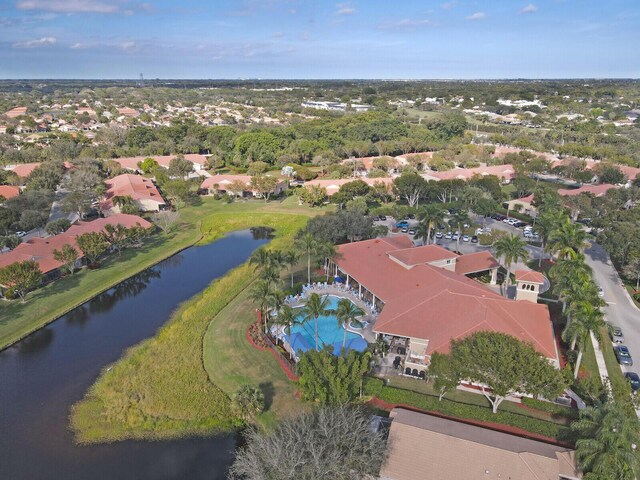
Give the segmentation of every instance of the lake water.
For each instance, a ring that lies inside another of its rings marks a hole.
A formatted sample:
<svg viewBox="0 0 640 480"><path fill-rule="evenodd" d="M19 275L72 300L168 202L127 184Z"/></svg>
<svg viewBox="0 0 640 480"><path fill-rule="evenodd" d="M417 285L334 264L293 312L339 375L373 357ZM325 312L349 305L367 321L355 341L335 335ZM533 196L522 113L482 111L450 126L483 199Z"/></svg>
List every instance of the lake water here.
<svg viewBox="0 0 640 480"><path fill-rule="evenodd" d="M116 361L127 347L153 335L158 328L166 322L178 304L204 289L211 281L244 262L257 247L268 242L264 230L252 231L247 230L233 233L209 245L190 248L115 287L72 311L55 322L0 353L0 480L167 480L171 479L206 480L223 479L232 460L236 440L235 435L220 436L212 438L159 442L128 441L104 445L78 446L73 443L72 433L67 429L70 406L81 399L105 365Z"/></svg>

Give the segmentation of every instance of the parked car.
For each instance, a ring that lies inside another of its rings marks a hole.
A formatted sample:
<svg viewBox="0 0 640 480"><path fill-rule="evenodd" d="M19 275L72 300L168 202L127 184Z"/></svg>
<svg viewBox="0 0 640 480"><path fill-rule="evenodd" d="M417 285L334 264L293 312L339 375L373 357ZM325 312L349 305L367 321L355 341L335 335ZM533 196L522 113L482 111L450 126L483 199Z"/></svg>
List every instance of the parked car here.
<svg viewBox="0 0 640 480"><path fill-rule="evenodd" d="M452 232L448 232L445 236L444 238L447 240L451 240L452 238Z"/></svg>
<svg viewBox="0 0 640 480"><path fill-rule="evenodd" d="M374 216L373 219L374 222L380 221L382 219L378 216Z"/></svg>
<svg viewBox="0 0 640 480"><path fill-rule="evenodd" d="M631 388L634 393L638 391L640 388L640 377L637 373L633 372L626 372L625 371L624 376L629 382L631 386Z"/></svg>
<svg viewBox="0 0 640 480"><path fill-rule="evenodd" d="M441 232L437 232L435 235L436 238L439 239L443 238L444 234Z"/></svg>
<svg viewBox="0 0 640 480"><path fill-rule="evenodd" d="M517 228L522 228L527 226L527 223L525 222L519 221L517 222L516 222L512 225L515 226Z"/></svg>
<svg viewBox="0 0 640 480"><path fill-rule="evenodd" d="M467 235L463 235L462 237L462 241L464 242L468 242L470 241L470 237Z"/></svg>
<svg viewBox="0 0 640 480"><path fill-rule="evenodd" d="M437 228L440 230L444 230L446 227L445 225L439 224Z"/></svg>
<svg viewBox="0 0 640 480"><path fill-rule="evenodd" d="M408 228L407 227L403 227L401 230L402 233L406 233L408 232Z"/></svg>
<svg viewBox="0 0 640 480"><path fill-rule="evenodd" d="M473 235L471 238L471 243L478 243L478 237L477 235Z"/></svg>
<svg viewBox="0 0 640 480"><path fill-rule="evenodd" d="M407 228L409 227L409 223L406 221L401 221L396 223L396 228Z"/></svg>
<svg viewBox="0 0 640 480"><path fill-rule="evenodd" d="M623 345L618 346L614 347L614 351L619 364L627 366L632 366L633 362L632 357L627 347Z"/></svg>
<svg viewBox="0 0 640 480"><path fill-rule="evenodd" d="M480 235L484 233L483 229L481 228L477 228L475 231L475 235Z"/></svg>
<svg viewBox="0 0 640 480"><path fill-rule="evenodd" d="M460 237L458 232L455 232L452 237L452 240L458 240L459 238Z"/></svg>
<svg viewBox="0 0 640 480"><path fill-rule="evenodd" d="M619 326L612 325L609 331L610 339L611 337L612 342L619 344L625 343L624 342L624 338L622 330Z"/></svg>
<svg viewBox="0 0 640 480"><path fill-rule="evenodd" d="M379 218L382 221L386 221L387 219L388 218L384 215L380 215Z"/></svg>
<svg viewBox="0 0 640 480"><path fill-rule="evenodd" d="M407 217L407 219L415 219L415 215L413 214L408 214Z"/></svg>
<svg viewBox="0 0 640 480"><path fill-rule="evenodd" d="M409 229L408 233L411 235L415 235L416 231L414 228L410 228L412 229Z"/></svg>
<svg viewBox="0 0 640 480"><path fill-rule="evenodd" d="M25 235L26 237L26 232L24 231L18 231L17 233L16 231L16 236L18 236L20 238L24 237Z"/></svg>
<svg viewBox="0 0 640 480"><path fill-rule="evenodd" d="M600 297L604 297L604 291L602 287L600 286L598 286L598 296Z"/></svg>

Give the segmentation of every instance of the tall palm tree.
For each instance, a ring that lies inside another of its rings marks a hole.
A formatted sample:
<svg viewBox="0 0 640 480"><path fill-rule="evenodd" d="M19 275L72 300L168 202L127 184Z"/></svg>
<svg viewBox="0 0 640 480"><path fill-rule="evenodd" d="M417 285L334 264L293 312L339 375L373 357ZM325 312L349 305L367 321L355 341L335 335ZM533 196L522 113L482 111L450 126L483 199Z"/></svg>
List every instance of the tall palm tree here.
<svg viewBox="0 0 640 480"><path fill-rule="evenodd" d="M291 330L292 326L301 322L295 310L291 306L287 304L283 304L278 311L277 316L272 320L276 324L285 326L285 332L290 339L291 334ZM290 358L294 357L293 356L293 352L290 352Z"/></svg>
<svg viewBox="0 0 640 480"><path fill-rule="evenodd" d="M272 289L267 296L266 300L267 302L267 308L265 322L265 334L267 331L267 323L271 316L270 313L272 311L279 311L284 304L285 294L280 290L274 290Z"/></svg>
<svg viewBox="0 0 640 480"><path fill-rule="evenodd" d="M577 225L573 224L568 217L550 234L548 245L549 250L560 259L565 259L571 257L575 257L578 253L582 253L588 245L586 240L587 236L585 231Z"/></svg>
<svg viewBox="0 0 640 480"><path fill-rule="evenodd" d="M547 252L549 238L553 232L555 230L563 223L566 217L565 213L559 210L549 210L551 211L546 211L540 214L536 222L536 230L539 234L542 240L542 251ZM539 268L541 265L543 254L539 258Z"/></svg>
<svg viewBox="0 0 640 480"><path fill-rule="evenodd" d="M562 337L565 342L571 342L571 349L575 349L576 343L578 347L578 354L573 378L577 378L583 353L592 333L599 342L602 342L601 329L606 326L601 309L587 302L583 302L576 306L570 323L569 321L562 333Z"/></svg>
<svg viewBox="0 0 640 480"><path fill-rule="evenodd" d="M507 267L507 274L504 281L504 291L506 297L509 284L512 264L521 260L524 261L528 258L528 253L526 249L526 243L519 237L513 234L505 236L503 236L495 242L495 252L498 257L504 257L504 262Z"/></svg>
<svg viewBox="0 0 640 480"><path fill-rule="evenodd" d="M319 350L318 317L330 314L330 313L334 311L329 308L329 297L325 296L323 297L316 293L311 293L305 305L302 310L304 320L308 321L313 319L315 323L315 347L318 352Z"/></svg>
<svg viewBox="0 0 640 480"><path fill-rule="evenodd" d="M257 270L265 267L271 263L272 259L271 252L262 246L253 252L249 259L249 265L255 265Z"/></svg>
<svg viewBox="0 0 640 480"><path fill-rule="evenodd" d="M457 210L452 216L451 221L456 227L459 233L458 237L456 241L456 249L459 253L460 236L461 237L463 232L464 224L468 224L470 220L467 212L462 210Z"/></svg>
<svg viewBox="0 0 640 480"><path fill-rule="evenodd" d="M640 477L640 455L637 450L640 446L640 432L639 423L633 411L627 411L621 403L610 400L605 403L588 407L580 411L579 419L571 423L571 429L579 435L576 444L576 455L579 465L583 472L588 475L584 478L627 480L634 480Z"/></svg>
<svg viewBox="0 0 640 480"><path fill-rule="evenodd" d="M264 321L265 331L267 327L267 309L269 305L269 300L273 290L272 284L268 281L262 279L255 282L250 291L249 297L258 304L262 320Z"/></svg>
<svg viewBox="0 0 640 480"><path fill-rule="evenodd" d="M584 254L580 253L573 257L558 261L549 271L549 275L553 281L553 292L561 299L563 306L563 313L565 312L568 298L577 292L587 287L586 283L591 283L591 269L585 262Z"/></svg>
<svg viewBox="0 0 640 480"><path fill-rule="evenodd" d="M298 264L299 257L298 253L294 250L290 250L283 253L283 262L288 268L290 272L291 280L291 289L294 285L294 276L293 267Z"/></svg>
<svg viewBox="0 0 640 480"><path fill-rule="evenodd" d="M294 244L296 249L303 254L307 256L307 263L308 283L311 283L311 259L312 255L315 255L320 243L310 232L305 232L296 239Z"/></svg>
<svg viewBox="0 0 640 480"><path fill-rule="evenodd" d="M338 301L336 312L336 316L339 326L344 329L342 349L346 348L347 328L350 325L362 325L362 323L357 319L363 316L365 312L348 299L344 298Z"/></svg>
<svg viewBox="0 0 640 480"><path fill-rule="evenodd" d="M439 205L431 204L423 208L419 215L420 224L418 226L416 233L416 237L426 240L425 244L429 245L431 236L432 229L437 225L444 221L445 215L444 211Z"/></svg>

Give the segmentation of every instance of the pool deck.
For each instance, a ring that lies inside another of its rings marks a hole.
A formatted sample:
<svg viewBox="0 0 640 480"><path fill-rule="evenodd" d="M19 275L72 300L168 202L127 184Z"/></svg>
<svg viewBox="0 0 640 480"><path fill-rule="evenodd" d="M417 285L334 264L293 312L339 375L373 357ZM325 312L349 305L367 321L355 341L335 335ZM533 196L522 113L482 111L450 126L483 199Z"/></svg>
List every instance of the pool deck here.
<svg viewBox="0 0 640 480"><path fill-rule="evenodd" d="M303 294L287 298L286 302L293 307L301 307L305 305L307 297L312 293L316 293L320 295L329 295L343 298L347 298L364 311L363 321L367 322L366 327L359 329L355 329L349 326L347 331L360 335L369 343L375 342L375 335L373 332L373 326L377 319L378 313L374 311L371 305L359 298L357 292L348 288L342 284L334 284L319 283L315 284L310 284L303 286Z"/></svg>

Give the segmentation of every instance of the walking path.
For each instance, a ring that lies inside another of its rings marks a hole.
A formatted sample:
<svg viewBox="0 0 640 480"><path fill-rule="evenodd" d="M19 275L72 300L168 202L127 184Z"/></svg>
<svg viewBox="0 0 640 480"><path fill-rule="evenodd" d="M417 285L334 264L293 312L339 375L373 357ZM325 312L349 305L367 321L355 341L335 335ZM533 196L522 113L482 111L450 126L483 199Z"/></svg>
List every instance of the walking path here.
<svg viewBox="0 0 640 480"><path fill-rule="evenodd" d="M596 361L598 368L599 373L602 383L607 390L609 396L612 395L609 384L608 372L603 354L598 341L592 332L590 332L590 336L594 347Z"/></svg>

